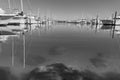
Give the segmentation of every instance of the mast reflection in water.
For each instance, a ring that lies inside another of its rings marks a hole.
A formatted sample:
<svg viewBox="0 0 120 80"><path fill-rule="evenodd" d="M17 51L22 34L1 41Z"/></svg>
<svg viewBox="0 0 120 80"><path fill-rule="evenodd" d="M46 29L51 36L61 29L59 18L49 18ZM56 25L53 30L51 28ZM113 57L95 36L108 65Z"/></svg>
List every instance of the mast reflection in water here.
<svg viewBox="0 0 120 80"><path fill-rule="evenodd" d="M86 69L86 68L99 73L109 71L120 71L119 68L120 64L118 63L120 56L119 52L120 52L119 42L119 38L118 34L119 32L119 28L115 27L117 28L114 30L114 38L112 38L111 34L113 34L112 31L113 31L112 26L106 26L98 25L97 27L94 25L84 25L76 24L78 25L70 24L54 24L50 26L48 25L44 25L46 26L40 25L40 26L36 24L32 25L22 25L22 26L26 26L25 29L21 28L19 28L20 26L12 26L0 27L0 65L6 67L10 67L14 69L16 68L24 71L30 69L37 67L37 66L46 65L58 62L73 66L75 68L79 70L83 70Z"/></svg>

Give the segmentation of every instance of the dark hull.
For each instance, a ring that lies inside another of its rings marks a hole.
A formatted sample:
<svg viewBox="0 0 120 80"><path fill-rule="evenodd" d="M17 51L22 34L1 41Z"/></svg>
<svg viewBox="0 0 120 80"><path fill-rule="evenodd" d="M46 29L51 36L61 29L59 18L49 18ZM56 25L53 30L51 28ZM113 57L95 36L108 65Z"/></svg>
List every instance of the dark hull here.
<svg viewBox="0 0 120 80"><path fill-rule="evenodd" d="M111 20L101 20L103 25L113 25L113 21Z"/></svg>

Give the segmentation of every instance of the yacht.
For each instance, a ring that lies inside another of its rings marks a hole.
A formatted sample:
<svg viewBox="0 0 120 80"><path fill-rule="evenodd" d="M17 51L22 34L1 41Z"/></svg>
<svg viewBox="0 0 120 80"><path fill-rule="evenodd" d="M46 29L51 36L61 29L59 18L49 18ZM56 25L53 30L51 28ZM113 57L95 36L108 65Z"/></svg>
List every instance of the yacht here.
<svg viewBox="0 0 120 80"><path fill-rule="evenodd" d="M16 15L9 20L8 25L15 25L26 24L27 22L27 17L24 13L23 6L23 0L19 0L21 1L21 12Z"/></svg>
<svg viewBox="0 0 120 80"><path fill-rule="evenodd" d="M11 18L10 19L8 23L8 25L15 25L26 24L27 22L27 16L24 15L22 11L21 13L19 13L13 17Z"/></svg>
<svg viewBox="0 0 120 80"><path fill-rule="evenodd" d="M119 26L120 26L120 16L117 16L116 19L116 25Z"/></svg>
<svg viewBox="0 0 120 80"><path fill-rule="evenodd" d="M10 19L11 19L18 14L10 14L2 13L4 14L0 14L0 25L7 25Z"/></svg>
<svg viewBox="0 0 120 80"><path fill-rule="evenodd" d="M24 14L23 13L23 1L21 0L21 12L17 12L12 14L11 13L10 0L8 0L9 5L10 13L6 14L8 13L4 13L0 14L0 25L5 25L12 24L16 24L25 23L26 21L26 19L24 18L26 18Z"/></svg>
<svg viewBox="0 0 120 80"><path fill-rule="evenodd" d="M113 24L113 20L109 19L102 19L104 20L100 20L102 21L102 25L112 25Z"/></svg>
<svg viewBox="0 0 120 80"><path fill-rule="evenodd" d="M26 23L33 24L37 24L38 23L37 19L33 16L29 15L31 16L26 17L29 19L26 21ZM27 22L27 21L28 21L29 22Z"/></svg>

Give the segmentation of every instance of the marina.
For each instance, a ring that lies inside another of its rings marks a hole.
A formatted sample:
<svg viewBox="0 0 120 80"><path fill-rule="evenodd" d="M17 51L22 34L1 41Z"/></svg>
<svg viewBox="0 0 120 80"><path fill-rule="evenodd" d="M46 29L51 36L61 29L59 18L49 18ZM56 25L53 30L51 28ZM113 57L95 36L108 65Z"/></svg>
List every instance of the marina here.
<svg viewBox="0 0 120 80"><path fill-rule="evenodd" d="M120 40L120 15L119 5L117 1L113 2L105 0L107 2L95 0L88 1L88 0L83 1L75 0L76 1L68 0L61 1L55 0L15 0L0 0L0 80L120 80ZM115 4L116 6L111 7ZM106 10L102 9L105 8Z"/></svg>

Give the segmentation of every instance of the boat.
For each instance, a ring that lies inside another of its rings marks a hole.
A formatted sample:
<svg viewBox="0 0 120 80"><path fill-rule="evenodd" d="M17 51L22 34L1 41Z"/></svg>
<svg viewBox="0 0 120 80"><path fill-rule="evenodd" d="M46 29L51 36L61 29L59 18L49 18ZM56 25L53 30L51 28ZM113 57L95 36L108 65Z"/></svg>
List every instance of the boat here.
<svg viewBox="0 0 120 80"><path fill-rule="evenodd" d="M120 26L120 16L118 16L114 19L116 20L116 25L119 26Z"/></svg>
<svg viewBox="0 0 120 80"><path fill-rule="evenodd" d="M18 15L16 15L9 20L8 25L15 25L26 24L27 22L27 16L23 15L23 12L19 13ZM22 14L22 15L21 16L21 14Z"/></svg>
<svg viewBox="0 0 120 80"><path fill-rule="evenodd" d="M16 14L0 14L0 25L3 25L1 26L6 25L7 25L10 19L14 17Z"/></svg>
<svg viewBox="0 0 120 80"><path fill-rule="evenodd" d="M2 13L0 13L0 24L1 26L6 25L8 24L9 20L10 19L14 17L14 16L18 14L11 14L11 11L10 0L8 0L8 3L10 12L9 13L5 13L5 12L1 7Z"/></svg>
<svg viewBox="0 0 120 80"><path fill-rule="evenodd" d="M102 19L104 20L100 20L102 21L102 25L112 25L113 24L113 20L107 19Z"/></svg>
<svg viewBox="0 0 120 80"><path fill-rule="evenodd" d="M9 20L8 25L15 25L26 24L27 22L27 17L24 13L23 8L23 0L21 0L21 11L22 12L18 13L19 14L13 17Z"/></svg>
<svg viewBox="0 0 120 80"><path fill-rule="evenodd" d="M2 25L2 26L5 25L6 26L6 25L11 25L11 24L14 24L15 25L15 24L25 23L26 22L26 16L23 14L23 9L22 10L21 12L11 13L10 0L7 1L9 2L9 9L10 9L10 13L2 13L2 14L0 14L0 25ZM21 0L21 5L23 5L22 0ZM22 8L23 8L23 7Z"/></svg>
<svg viewBox="0 0 120 80"><path fill-rule="evenodd" d="M36 16L31 16L31 15L27 17L29 19L27 20L28 22L26 23L31 24L37 24L38 22L36 18L34 17Z"/></svg>

